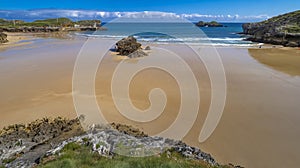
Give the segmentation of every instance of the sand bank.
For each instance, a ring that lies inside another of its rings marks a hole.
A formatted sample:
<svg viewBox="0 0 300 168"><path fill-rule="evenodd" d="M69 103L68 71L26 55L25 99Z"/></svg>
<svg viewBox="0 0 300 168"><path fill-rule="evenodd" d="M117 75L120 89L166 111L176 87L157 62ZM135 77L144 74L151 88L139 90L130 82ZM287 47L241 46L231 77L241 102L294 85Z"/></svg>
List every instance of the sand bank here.
<svg viewBox="0 0 300 168"><path fill-rule="evenodd" d="M211 88L210 81L203 63L194 57L192 51L179 45L155 45L156 46L175 52L186 61L194 73L199 84L199 92L201 97L199 113L191 130L184 139L188 144L199 147L206 152L210 153L219 161L225 163L232 163L248 167L297 167L300 163L300 148L298 144L300 140L300 117L298 100L300 96L300 79L266 67L250 56L247 49L239 48L222 48L218 49L223 62L227 79L227 96L225 110L218 126L210 138L202 144L198 142L199 134L204 122L210 104L211 94ZM0 52L0 77L1 85L0 106L1 118L0 127L11 124L30 121L45 116L55 117L59 116L74 118L76 114L72 98L72 77L75 60L85 41L81 40L46 40L41 42L33 48L12 49ZM158 87L165 91L168 101L163 114L154 121L143 123L129 120L120 114L114 105L111 93L111 81L114 70L120 61L103 48L109 41L103 40L94 44L97 52L106 52L105 56L99 67L96 77L95 87L97 100L103 114L109 122L117 122L135 126L152 135L166 129L174 120L178 113L180 105L180 93L175 79L169 74L158 69L151 69L145 70L136 75L130 85L130 97L136 108L145 109L151 106L148 97L150 89ZM139 59L132 61L127 64L139 64ZM158 54L161 52L151 51L149 57L154 53ZM193 46L197 52L200 46ZM173 64L166 60L165 64Z"/></svg>
<svg viewBox="0 0 300 168"><path fill-rule="evenodd" d="M265 49L249 49L249 53L250 55L261 63L266 65L279 71L289 74L293 76L300 76L300 49L298 48L269 48Z"/></svg>

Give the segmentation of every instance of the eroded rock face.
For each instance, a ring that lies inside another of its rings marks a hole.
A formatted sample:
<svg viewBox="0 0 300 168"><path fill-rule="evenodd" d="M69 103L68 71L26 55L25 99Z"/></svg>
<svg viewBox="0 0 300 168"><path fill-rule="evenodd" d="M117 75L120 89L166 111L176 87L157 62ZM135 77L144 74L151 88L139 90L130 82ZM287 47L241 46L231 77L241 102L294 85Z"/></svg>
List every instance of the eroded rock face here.
<svg viewBox="0 0 300 168"><path fill-rule="evenodd" d="M4 43L8 42L7 37L8 36L4 33L0 32L0 43Z"/></svg>
<svg viewBox="0 0 300 168"><path fill-rule="evenodd" d="M116 43L116 51L119 52L120 55L122 55L126 56L130 54L139 49L140 49L141 45L141 44L137 42L137 40L132 36L128 36L130 37L124 38Z"/></svg>
<svg viewBox="0 0 300 168"><path fill-rule="evenodd" d="M292 47L300 47L300 10L298 11L297 11L274 17L262 22L254 23L247 23L242 25L244 35L245 34L250 35L250 36L247 40L264 43L268 43L276 45L280 45Z"/></svg>
<svg viewBox="0 0 300 168"><path fill-rule="evenodd" d="M37 120L28 124L17 124L9 126L0 130L0 165L4 165L7 167L31 167L37 164L39 160L47 151L51 149L51 145L57 144L64 140L74 136L82 134L83 132L78 119L70 120L59 118L51 119L46 118ZM5 164L5 160L9 160L11 161Z"/></svg>
<svg viewBox="0 0 300 168"><path fill-rule="evenodd" d="M115 155L140 156L147 156L160 154L162 152L170 150L178 152L181 155L190 159L201 160L206 162L213 166L217 166L218 164L211 155L203 152L200 149L189 146L183 142L166 138L148 136L143 132L133 127L115 123L105 126L93 126L91 129L84 133L80 128L80 124L78 119L72 120L66 120L61 118L51 119L46 118L27 124L22 124L12 125L0 131L0 165L4 165L5 167L30 168L37 165L45 159L50 158L55 154L59 154L66 144L77 143L83 145L90 145L92 151L98 153L99 155L112 158ZM3 162L6 160L12 160L8 162ZM114 130L111 126L115 128Z"/></svg>

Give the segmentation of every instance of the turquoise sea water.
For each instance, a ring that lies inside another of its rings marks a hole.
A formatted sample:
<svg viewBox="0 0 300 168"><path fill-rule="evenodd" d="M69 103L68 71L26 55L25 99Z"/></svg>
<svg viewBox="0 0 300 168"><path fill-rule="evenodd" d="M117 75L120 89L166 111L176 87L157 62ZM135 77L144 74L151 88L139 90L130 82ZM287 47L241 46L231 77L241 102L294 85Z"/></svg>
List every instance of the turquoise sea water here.
<svg viewBox="0 0 300 168"><path fill-rule="evenodd" d="M242 36L235 33L242 32L242 23L223 23L224 27L203 27L199 28L192 23L107 23L102 25L108 30L103 31L76 33L76 35L83 36L101 38L112 38L119 39L125 37L129 35L133 35L141 42L164 43L197 43L205 45L224 46L250 46L254 44L248 41L244 41Z"/></svg>

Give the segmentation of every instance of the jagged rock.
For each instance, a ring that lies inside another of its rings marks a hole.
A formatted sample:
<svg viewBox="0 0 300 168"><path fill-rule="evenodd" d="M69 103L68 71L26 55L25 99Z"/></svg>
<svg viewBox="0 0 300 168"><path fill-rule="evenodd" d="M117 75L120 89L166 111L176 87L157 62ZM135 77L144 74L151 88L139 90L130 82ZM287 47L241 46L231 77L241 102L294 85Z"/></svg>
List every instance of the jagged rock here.
<svg viewBox="0 0 300 168"><path fill-rule="evenodd" d="M8 42L7 37L8 36L4 33L0 32L0 43L4 43Z"/></svg>
<svg viewBox="0 0 300 168"><path fill-rule="evenodd" d="M71 136L78 135L83 133L78 119L70 120L59 118L51 119L46 118L35 121L25 125L23 124L17 124L9 126L5 128L0 131L0 166L4 160L14 160L9 163L7 163L6 167L30 167L34 166L39 159L49 150L51 149L51 143L58 144L59 142L68 138Z"/></svg>
<svg viewBox="0 0 300 168"><path fill-rule="evenodd" d="M46 156L50 156L59 153L63 148L66 145L74 142L79 144L84 145L88 144L92 146L92 150L97 153L103 156L108 157L114 156L116 154L120 155L124 155L136 157L155 155L169 150L177 152L183 156L187 158L197 160L201 160L206 162L213 166L217 166L219 165L210 154L204 153L200 149L189 146L181 141L172 140L167 138L146 136L142 137L137 137L130 135L108 128L104 129L96 129L93 131L83 135L72 138L63 142L51 150L47 152ZM125 125L119 125L120 127ZM113 125L117 126L116 124Z"/></svg>
<svg viewBox="0 0 300 168"><path fill-rule="evenodd" d="M262 22L252 23L247 23L242 25L244 35L245 34L250 35L250 36L247 40L255 42L266 43L277 45L281 45L293 47L299 47L300 45L300 10L275 17L274 17Z"/></svg>
<svg viewBox="0 0 300 168"><path fill-rule="evenodd" d="M137 50L141 47L141 44L137 42L137 40L132 36L128 36L130 37L124 38L116 43L116 51L119 52L120 55L126 55L126 56L132 53Z"/></svg>
<svg viewBox="0 0 300 168"><path fill-rule="evenodd" d="M203 152L199 149L188 145L180 141L159 137L154 137L148 136L141 131L133 127L115 123L110 124L117 129L114 129L109 126L94 126L85 133L75 130L76 126L80 126L79 119L71 120L67 120L60 118L53 119L43 119L24 125L14 125L7 128L1 133L0 138L2 142L0 145L0 165L2 165L4 160L7 159L12 160L8 163L4 163L4 167L29 168L34 167L45 160L51 160L52 156L56 154L60 154L61 150L69 143L76 143L87 146L91 146L91 151L97 153L102 156L111 158L115 155L138 156L144 156L157 155L166 151L174 151L189 159L196 160L201 160L213 166L218 166L218 164L211 155ZM71 127L75 134L71 132L66 133L63 131L69 127ZM42 138L37 142L31 142L31 138ZM57 137L53 138L54 133Z"/></svg>
<svg viewBox="0 0 300 168"><path fill-rule="evenodd" d="M139 49L133 52L128 55L129 58L135 58L147 56L149 55L140 49Z"/></svg>
<svg viewBox="0 0 300 168"><path fill-rule="evenodd" d="M145 49L146 50L151 50L150 46L146 46Z"/></svg>

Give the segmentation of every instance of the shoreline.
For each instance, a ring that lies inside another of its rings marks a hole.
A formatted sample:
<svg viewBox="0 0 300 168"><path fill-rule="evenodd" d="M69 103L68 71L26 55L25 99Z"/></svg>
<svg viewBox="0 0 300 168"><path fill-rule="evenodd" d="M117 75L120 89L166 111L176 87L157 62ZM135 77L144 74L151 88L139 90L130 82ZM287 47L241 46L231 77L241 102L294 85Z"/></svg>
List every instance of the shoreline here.
<svg viewBox="0 0 300 168"><path fill-rule="evenodd" d="M26 33L12 33L6 32L4 33L8 35L7 36L8 42L6 43L0 44L0 52L4 51L4 50L8 49L25 45L33 43L30 41L36 39L33 36L33 35ZM25 42L22 42L23 41Z"/></svg>

